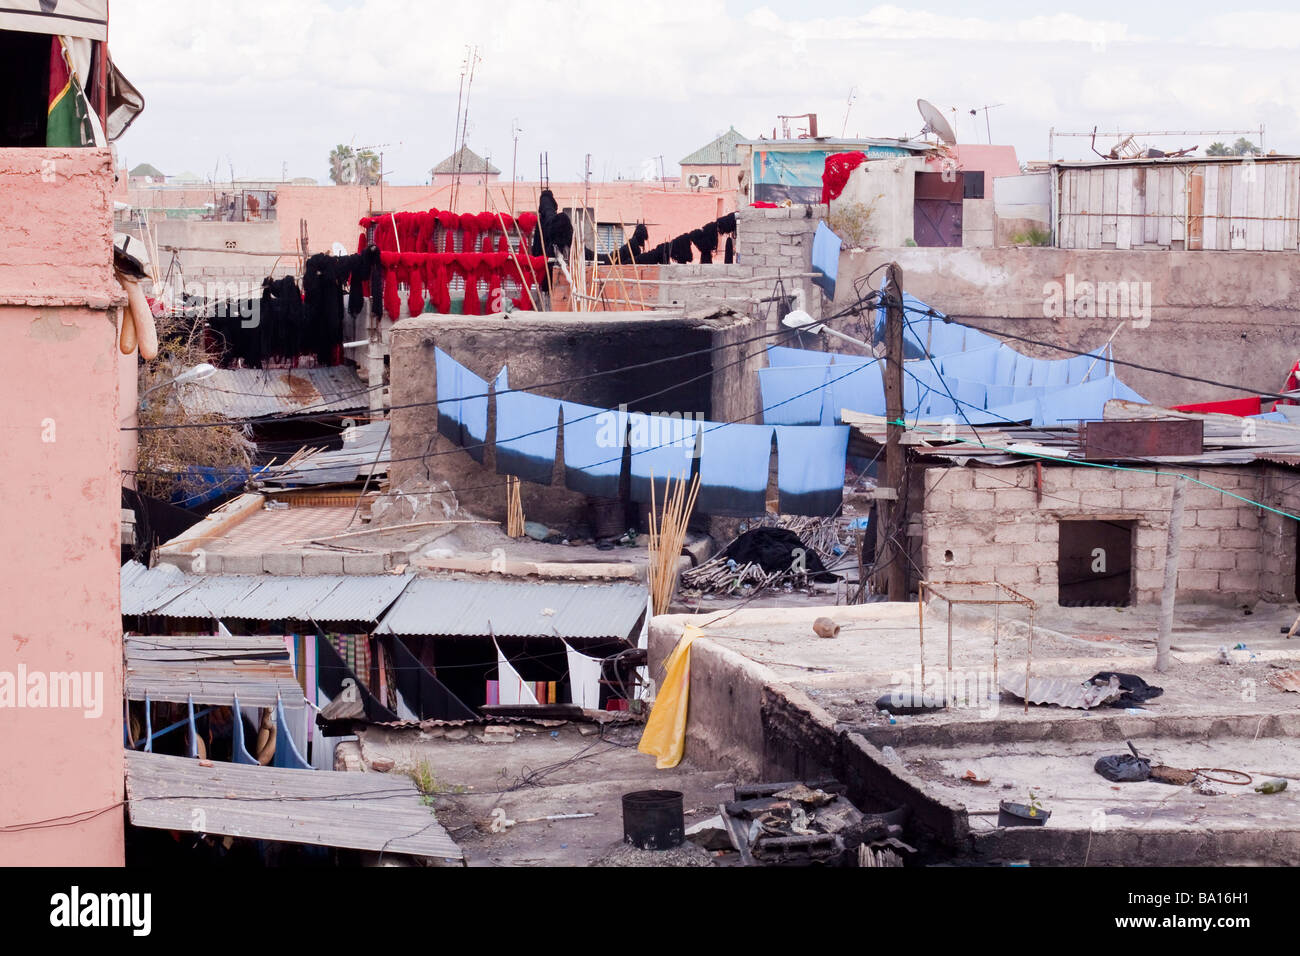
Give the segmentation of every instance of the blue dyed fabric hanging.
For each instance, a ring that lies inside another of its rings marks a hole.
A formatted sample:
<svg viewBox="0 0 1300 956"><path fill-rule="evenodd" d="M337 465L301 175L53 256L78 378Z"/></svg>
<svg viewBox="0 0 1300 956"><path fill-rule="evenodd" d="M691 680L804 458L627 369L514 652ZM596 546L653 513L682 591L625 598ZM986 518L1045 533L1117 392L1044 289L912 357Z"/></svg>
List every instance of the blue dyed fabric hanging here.
<svg viewBox="0 0 1300 956"><path fill-rule="evenodd" d="M703 514L750 517L766 511L766 495L770 474L773 428L768 425L728 424L704 422L702 426L700 469L700 485L696 507Z"/></svg>
<svg viewBox="0 0 1300 956"><path fill-rule="evenodd" d="M479 463L483 463L488 419L488 383L440 349L435 349L435 361L438 408L438 432L464 449ZM503 380L506 373L504 368L498 379Z"/></svg>
<svg viewBox="0 0 1300 956"><path fill-rule="evenodd" d="M997 363L999 355L999 348L988 348L946 355L937 361L945 378L954 378L977 382L991 382L996 380Z"/></svg>
<svg viewBox="0 0 1300 956"><path fill-rule="evenodd" d="M818 274L812 279L812 283L821 289L829 300L833 300L835 295L839 260L843 241L823 222L819 222L814 235L811 252L811 264L813 272Z"/></svg>
<svg viewBox="0 0 1300 956"><path fill-rule="evenodd" d="M614 411L570 402L563 402L565 482L568 489L590 496L613 499L618 497L626 432L626 416Z"/></svg>
<svg viewBox="0 0 1300 956"><path fill-rule="evenodd" d="M463 448L481 465L484 460L488 433L489 401L486 383L474 376L472 397L465 398L461 403L462 433L465 439ZM493 383L493 388L497 394L508 391L508 372L504 366Z"/></svg>
<svg viewBox="0 0 1300 956"><path fill-rule="evenodd" d="M833 421L828 423L838 423L843 409L874 415L884 415L886 407L882 371L884 364L883 359L862 364L855 369L837 364L831 367L831 400Z"/></svg>
<svg viewBox="0 0 1300 956"><path fill-rule="evenodd" d="M1112 376L1094 380L1078 385L1047 391L1042 400L1043 421L1039 423L1045 426L1074 424L1080 421L1103 420L1105 403L1112 398L1145 403L1145 399Z"/></svg>
<svg viewBox="0 0 1300 956"><path fill-rule="evenodd" d="M315 769L304 758L296 744L281 698L277 698L275 712L277 733L272 765L278 768L306 770Z"/></svg>
<svg viewBox="0 0 1300 956"><path fill-rule="evenodd" d="M768 346L767 351L769 367L779 367L813 365L828 365L837 357L836 353L826 352L782 346Z"/></svg>
<svg viewBox="0 0 1300 956"><path fill-rule="evenodd" d="M822 419L822 408L825 396L825 386L830 377L829 366L794 366L760 369L759 377L764 423L783 425L818 425Z"/></svg>
<svg viewBox="0 0 1300 956"><path fill-rule="evenodd" d="M508 392L497 397L496 422L496 469L498 474L515 476L525 481L548 485L552 482L556 453L560 407L561 403L555 399L523 392Z"/></svg>
<svg viewBox="0 0 1300 956"><path fill-rule="evenodd" d="M630 448L631 499L638 502L649 502L651 498L651 473L653 472L655 502L662 503L669 481L685 477L689 479L693 468L699 423L696 419L674 416L652 416L633 412L629 417L628 444Z"/></svg>
<svg viewBox="0 0 1300 956"><path fill-rule="evenodd" d="M781 513L811 516L830 516L837 513L842 504L847 448L850 429L846 426L826 427L777 427L779 508Z"/></svg>

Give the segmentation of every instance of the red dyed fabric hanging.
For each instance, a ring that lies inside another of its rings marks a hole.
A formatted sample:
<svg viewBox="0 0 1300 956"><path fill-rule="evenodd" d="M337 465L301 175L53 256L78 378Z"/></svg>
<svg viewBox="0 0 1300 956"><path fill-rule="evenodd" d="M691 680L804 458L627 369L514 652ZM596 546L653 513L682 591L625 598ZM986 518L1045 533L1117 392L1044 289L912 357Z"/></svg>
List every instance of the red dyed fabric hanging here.
<svg viewBox="0 0 1300 956"><path fill-rule="evenodd" d="M383 297L384 311L395 322L400 316L401 303L398 285L404 277L404 268L399 254L395 252L382 252L381 257L381 262L385 270L383 287Z"/></svg>
<svg viewBox="0 0 1300 956"><path fill-rule="evenodd" d="M821 200L822 204L827 204L841 195L853 170L867 161L867 155L860 151L830 154L825 161L823 176L823 186Z"/></svg>
<svg viewBox="0 0 1300 956"><path fill-rule="evenodd" d="M402 259L406 272L409 288L407 302L409 315L413 316L421 314L424 309L423 280L424 255L419 253L407 253L402 255Z"/></svg>

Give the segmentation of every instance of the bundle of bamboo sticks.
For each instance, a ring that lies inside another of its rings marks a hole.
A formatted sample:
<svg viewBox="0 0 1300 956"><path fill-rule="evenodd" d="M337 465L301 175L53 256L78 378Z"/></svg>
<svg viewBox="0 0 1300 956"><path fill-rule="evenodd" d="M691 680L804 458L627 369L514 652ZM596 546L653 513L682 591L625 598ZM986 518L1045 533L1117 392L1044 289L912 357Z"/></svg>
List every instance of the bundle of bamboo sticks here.
<svg viewBox="0 0 1300 956"><path fill-rule="evenodd" d="M742 588L751 588L759 590L779 585L790 576L788 571L782 570L767 572L756 561L732 568L725 559L715 558L705 563L682 573L681 582L686 588L706 593L726 592L733 593Z"/></svg>
<svg viewBox="0 0 1300 956"><path fill-rule="evenodd" d="M507 476L507 526L506 531L509 537L516 539L523 537L525 520L522 504L521 489L521 480L515 476Z"/></svg>
<svg viewBox="0 0 1300 956"><path fill-rule="evenodd" d="M651 498L649 516L649 557L648 572L653 614L663 614L668 610L677 582L677 565L699 488L699 475L688 483L685 473L676 479L668 479L662 511L657 508L654 491L655 479L651 471Z"/></svg>

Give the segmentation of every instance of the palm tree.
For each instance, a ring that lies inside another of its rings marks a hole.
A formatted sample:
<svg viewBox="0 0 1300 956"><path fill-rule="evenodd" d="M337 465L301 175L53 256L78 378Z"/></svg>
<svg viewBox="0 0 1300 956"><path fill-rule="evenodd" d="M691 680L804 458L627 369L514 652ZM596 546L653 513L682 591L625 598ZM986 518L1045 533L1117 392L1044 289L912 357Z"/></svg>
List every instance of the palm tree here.
<svg viewBox="0 0 1300 956"><path fill-rule="evenodd" d="M1233 153L1240 156L1251 155L1259 155L1263 152L1250 141L1243 137L1239 137L1233 145Z"/></svg>
<svg viewBox="0 0 1300 956"><path fill-rule="evenodd" d="M363 185L370 186L379 185L382 173L380 166L380 157L371 150L365 149L356 154L356 181Z"/></svg>
<svg viewBox="0 0 1300 956"><path fill-rule="evenodd" d="M355 153L351 147L340 143L331 152L329 156L330 171L329 178L336 185L350 184L356 182L357 164Z"/></svg>
<svg viewBox="0 0 1300 956"><path fill-rule="evenodd" d="M1214 142L1207 147L1205 151L1205 156L1225 156L1233 154L1231 149L1221 142Z"/></svg>

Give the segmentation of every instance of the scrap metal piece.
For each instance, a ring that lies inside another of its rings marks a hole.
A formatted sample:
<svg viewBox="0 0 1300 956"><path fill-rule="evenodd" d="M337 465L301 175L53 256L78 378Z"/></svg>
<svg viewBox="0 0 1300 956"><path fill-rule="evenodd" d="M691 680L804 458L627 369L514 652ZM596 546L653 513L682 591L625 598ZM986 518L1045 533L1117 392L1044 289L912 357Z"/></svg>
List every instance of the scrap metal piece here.
<svg viewBox="0 0 1300 956"><path fill-rule="evenodd" d="M1108 684L1100 686L1070 678L1031 678L1026 692L1024 675L1011 675L1002 679L1000 686L1001 690L1029 703L1088 710L1118 699L1122 693L1118 678L1112 676Z"/></svg>
<svg viewBox="0 0 1300 956"><path fill-rule="evenodd" d="M1279 690L1300 693L1300 669L1290 669L1269 676L1268 682Z"/></svg>
<svg viewBox="0 0 1300 956"><path fill-rule="evenodd" d="M778 792L773 795L777 799L791 800L801 804L811 805L817 807L831 803L836 799L836 795L828 793L820 789L811 788L801 783Z"/></svg>

